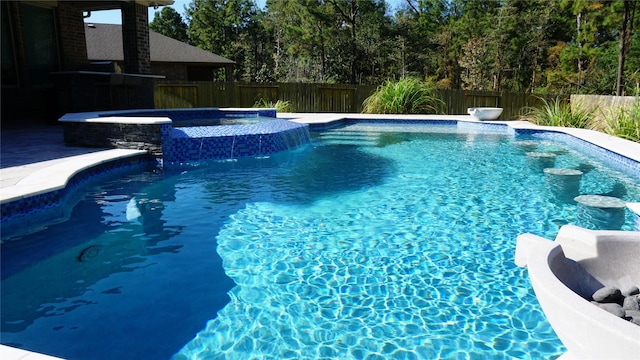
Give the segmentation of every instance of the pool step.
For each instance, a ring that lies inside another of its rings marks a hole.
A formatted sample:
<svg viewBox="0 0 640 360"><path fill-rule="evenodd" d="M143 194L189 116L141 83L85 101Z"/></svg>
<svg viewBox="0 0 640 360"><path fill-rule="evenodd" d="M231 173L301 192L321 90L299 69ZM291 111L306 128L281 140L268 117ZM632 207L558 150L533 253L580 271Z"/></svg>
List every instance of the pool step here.
<svg viewBox="0 0 640 360"><path fill-rule="evenodd" d="M320 134L318 139L322 144L329 145L346 145L369 146L377 146L381 133L377 132L367 132L351 131L337 130L335 131L328 131Z"/></svg>

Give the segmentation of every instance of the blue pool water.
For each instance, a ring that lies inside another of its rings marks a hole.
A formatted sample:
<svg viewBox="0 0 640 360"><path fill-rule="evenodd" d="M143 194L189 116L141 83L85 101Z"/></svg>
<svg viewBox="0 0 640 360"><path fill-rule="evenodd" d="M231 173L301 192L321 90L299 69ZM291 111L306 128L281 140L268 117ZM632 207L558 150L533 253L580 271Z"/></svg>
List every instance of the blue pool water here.
<svg viewBox="0 0 640 360"><path fill-rule="evenodd" d="M199 118L174 121L174 127L208 126L242 125L258 123L268 121L273 121L275 117L270 117L255 115L254 116L242 115L234 116L228 115L224 117L210 118Z"/></svg>
<svg viewBox="0 0 640 360"><path fill-rule="evenodd" d="M68 199L72 216L64 223L49 224L33 234L2 240L2 343L71 359L158 358L244 359L249 358L431 359L436 358L552 358L565 350L547 322L537 302L525 272L513 264L516 235L529 232L552 239L561 225L577 222L575 204L556 201L546 190L545 176L514 142L521 140L500 131L484 133L447 126L402 126L355 124L314 135L313 145L261 159L244 159L162 171L154 168L93 180ZM634 176L614 170L593 154L581 154L570 145L533 137L539 148L557 152L556 167L583 168L580 193L616 195L628 201L640 201L640 181ZM622 229L630 230L634 224L629 213Z"/></svg>

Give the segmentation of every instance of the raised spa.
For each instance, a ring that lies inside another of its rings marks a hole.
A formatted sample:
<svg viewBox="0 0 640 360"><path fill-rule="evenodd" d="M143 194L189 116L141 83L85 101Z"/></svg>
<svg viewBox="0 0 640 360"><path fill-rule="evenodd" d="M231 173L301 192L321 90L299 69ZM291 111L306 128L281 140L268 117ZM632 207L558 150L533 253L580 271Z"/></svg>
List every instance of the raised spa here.
<svg viewBox="0 0 640 360"><path fill-rule="evenodd" d="M197 109L161 109L117 111L66 114L60 120L64 125L65 141L67 145L111 148L110 147L147 150L166 165L192 162L266 156L309 143L308 125L276 118L276 109L234 109L201 108Z"/></svg>

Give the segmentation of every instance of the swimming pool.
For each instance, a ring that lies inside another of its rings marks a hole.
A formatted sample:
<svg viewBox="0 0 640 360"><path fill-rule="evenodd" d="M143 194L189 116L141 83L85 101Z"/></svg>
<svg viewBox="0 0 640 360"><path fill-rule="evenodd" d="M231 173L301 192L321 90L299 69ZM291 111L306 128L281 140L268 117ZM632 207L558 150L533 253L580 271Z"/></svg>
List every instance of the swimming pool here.
<svg viewBox="0 0 640 360"><path fill-rule="evenodd" d="M4 239L2 246L2 342L64 357L145 358L189 357L356 358L436 358L440 357L547 358L564 352L539 308L524 271L512 264L516 236L527 231L552 239L561 225L576 221L576 205L555 202L546 192L544 174L532 165L515 141L532 140L542 148L559 152L555 166L591 168L582 179L581 192L601 194L617 190L626 201L639 200L638 177L612 169L605 159L579 153L572 145L533 136L515 138L504 130L484 131L452 125L399 127L364 123L315 133L313 145L261 159L246 159L163 171L153 168L99 178L85 185L68 221L18 239ZM630 230L634 222L629 217L623 227Z"/></svg>

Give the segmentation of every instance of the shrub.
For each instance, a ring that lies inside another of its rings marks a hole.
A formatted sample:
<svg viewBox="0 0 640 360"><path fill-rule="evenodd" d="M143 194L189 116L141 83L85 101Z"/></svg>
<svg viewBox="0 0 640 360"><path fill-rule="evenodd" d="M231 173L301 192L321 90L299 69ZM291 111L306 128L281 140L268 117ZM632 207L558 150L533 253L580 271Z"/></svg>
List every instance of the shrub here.
<svg viewBox="0 0 640 360"><path fill-rule="evenodd" d="M277 112L292 112L293 108L292 104L288 101L277 100L275 103L262 99L260 99L255 103L253 107L256 108L275 108Z"/></svg>
<svg viewBox="0 0 640 360"><path fill-rule="evenodd" d="M363 113L376 114L443 114L445 107L445 103L440 97L439 93L435 85L431 82L427 82L411 78L403 78L396 82L388 81L383 85L379 86L376 91L363 102Z"/></svg>
<svg viewBox="0 0 640 360"><path fill-rule="evenodd" d="M549 101L543 98L540 98L543 104L541 108L533 107L527 109L527 116L533 123L544 126L572 127L573 128L587 128L589 124L593 112L578 106L574 106L574 109L557 97L555 98L557 99Z"/></svg>
<svg viewBox="0 0 640 360"><path fill-rule="evenodd" d="M607 127L605 131L609 134L640 143L640 99L637 99L629 110L621 108L617 115L612 115L606 119Z"/></svg>

